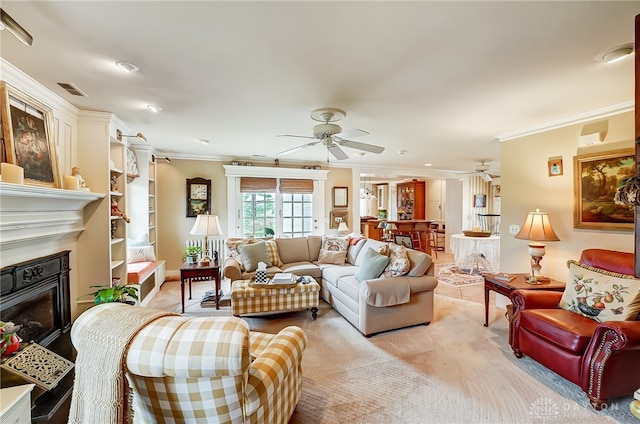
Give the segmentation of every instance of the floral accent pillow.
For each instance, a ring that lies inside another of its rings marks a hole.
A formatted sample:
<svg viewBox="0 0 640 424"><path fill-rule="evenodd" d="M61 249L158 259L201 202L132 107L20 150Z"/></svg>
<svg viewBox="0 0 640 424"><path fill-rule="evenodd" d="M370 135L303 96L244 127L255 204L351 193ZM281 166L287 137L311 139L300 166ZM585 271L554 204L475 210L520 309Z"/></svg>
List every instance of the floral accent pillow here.
<svg viewBox="0 0 640 424"><path fill-rule="evenodd" d="M383 273L383 277L392 277L401 276L407 274L411 268L411 265L408 257L406 248L403 246L391 250L390 257L390 261L388 265L385 269Z"/></svg>
<svg viewBox="0 0 640 424"><path fill-rule="evenodd" d="M558 306L563 309L574 312L599 322L635 320L640 312L640 280L628 275L615 273L582 264L570 259L567 263L569 270L569 281Z"/></svg>
<svg viewBox="0 0 640 424"><path fill-rule="evenodd" d="M346 260L349 243L349 238L339 237L323 236L320 252L318 259L318 263L338 264L336 265L344 264Z"/></svg>

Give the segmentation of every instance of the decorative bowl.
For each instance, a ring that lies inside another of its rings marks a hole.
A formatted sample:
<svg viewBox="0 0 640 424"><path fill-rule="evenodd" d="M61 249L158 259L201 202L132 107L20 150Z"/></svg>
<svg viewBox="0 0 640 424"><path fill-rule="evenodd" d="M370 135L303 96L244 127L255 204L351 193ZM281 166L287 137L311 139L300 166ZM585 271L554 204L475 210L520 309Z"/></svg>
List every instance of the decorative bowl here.
<svg viewBox="0 0 640 424"><path fill-rule="evenodd" d="M463 230L463 234L468 237L490 237L492 233L487 231L481 231Z"/></svg>

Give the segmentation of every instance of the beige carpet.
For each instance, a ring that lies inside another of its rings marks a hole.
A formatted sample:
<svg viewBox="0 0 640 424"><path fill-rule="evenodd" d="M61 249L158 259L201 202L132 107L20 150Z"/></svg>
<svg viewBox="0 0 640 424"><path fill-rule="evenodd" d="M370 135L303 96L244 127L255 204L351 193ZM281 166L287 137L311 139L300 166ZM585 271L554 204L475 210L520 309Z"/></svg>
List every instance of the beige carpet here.
<svg viewBox="0 0 640 424"><path fill-rule="evenodd" d="M306 331L308 342L303 361L304 373L303 392L290 423L294 424L343 423L547 423L636 423L628 408L632 397L617 399L607 411L597 412L590 407L586 396L579 388L526 357L522 359L515 358L508 344L508 322L500 316L504 311L496 311L489 328L483 327L483 305L436 295L436 318L432 324L393 331L365 338L326 303L321 302L317 321L313 321L308 311L295 312L247 319L252 329L274 333L288 325L298 325ZM186 310L193 315L229 315L230 309L200 309L196 297ZM210 289L205 282L193 294ZM172 304L174 309L179 299L174 298Z"/></svg>

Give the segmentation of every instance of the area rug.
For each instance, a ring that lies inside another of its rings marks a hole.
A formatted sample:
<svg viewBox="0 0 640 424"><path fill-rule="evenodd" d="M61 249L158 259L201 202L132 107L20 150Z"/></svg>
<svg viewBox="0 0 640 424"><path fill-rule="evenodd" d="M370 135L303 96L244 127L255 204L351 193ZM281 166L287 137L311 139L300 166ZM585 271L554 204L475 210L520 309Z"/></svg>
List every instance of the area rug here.
<svg viewBox="0 0 640 424"><path fill-rule="evenodd" d="M458 270L455 264L436 264L434 273L437 277L439 282L454 286L458 286L478 284L482 284L485 280L481 275L464 273Z"/></svg>
<svg viewBox="0 0 640 424"><path fill-rule="evenodd" d="M538 423L542 424L627 423L637 422L628 409L633 396L614 399L608 409L600 412L593 410L581 389L527 357L516 359L508 343L508 323L499 312L488 328L483 327L484 310L481 304L436 295L434 321L428 326L422 325L383 333L367 338L361 334L325 302L321 301L317 320L313 320L309 311L291 312L260 317L245 318L252 330L275 333L289 325L297 325L305 330L308 340L303 359L303 390L290 424L368 423L409 424L434 423L441 424L472 423ZM195 298L187 308L187 315L210 316L230 315L230 309L199 308ZM210 287L194 287L194 298L197 290L202 293ZM179 301L174 292L172 310Z"/></svg>

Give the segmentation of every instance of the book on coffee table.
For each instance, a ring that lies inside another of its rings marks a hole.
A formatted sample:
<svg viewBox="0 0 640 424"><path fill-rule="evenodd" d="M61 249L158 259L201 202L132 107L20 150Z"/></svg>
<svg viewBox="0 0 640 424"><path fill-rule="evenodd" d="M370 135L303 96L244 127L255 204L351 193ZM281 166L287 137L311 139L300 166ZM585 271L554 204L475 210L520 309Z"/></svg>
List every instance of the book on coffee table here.
<svg viewBox="0 0 640 424"><path fill-rule="evenodd" d="M273 276L272 280L272 284L281 284L292 283L294 279L293 273L277 273Z"/></svg>
<svg viewBox="0 0 640 424"><path fill-rule="evenodd" d="M512 274L502 273L496 273L498 274L493 274L493 277L498 280L507 282L511 281L516 278L516 276Z"/></svg>

